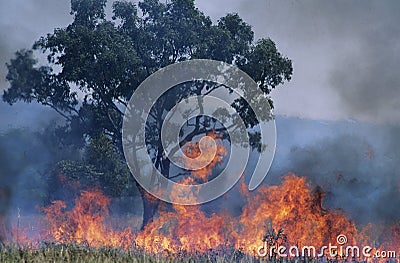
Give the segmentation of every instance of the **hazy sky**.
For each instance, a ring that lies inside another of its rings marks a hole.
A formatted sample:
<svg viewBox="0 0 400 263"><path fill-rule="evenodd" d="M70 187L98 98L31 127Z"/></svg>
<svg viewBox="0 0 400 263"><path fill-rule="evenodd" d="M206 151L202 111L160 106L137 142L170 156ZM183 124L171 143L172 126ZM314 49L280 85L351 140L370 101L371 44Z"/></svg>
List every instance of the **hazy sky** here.
<svg viewBox="0 0 400 263"><path fill-rule="evenodd" d="M272 93L277 114L317 119L351 119L400 124L400 74L398 74L400 63L400 2L396 1L303 1L237 0L197 0L197 6L214 20L230 12L237 12L247 22L252 25L257 37L271 37L283 54L293 60L294 72L292 81ZM5 77L6 71L4 63L10 60L14 51L23 48L29 48L36 39L58 27L66 26L71 20L69 0L12 0L0 2L0 90L6 87ZM6 107L0 104L0 118L7 118Z"/></svg>

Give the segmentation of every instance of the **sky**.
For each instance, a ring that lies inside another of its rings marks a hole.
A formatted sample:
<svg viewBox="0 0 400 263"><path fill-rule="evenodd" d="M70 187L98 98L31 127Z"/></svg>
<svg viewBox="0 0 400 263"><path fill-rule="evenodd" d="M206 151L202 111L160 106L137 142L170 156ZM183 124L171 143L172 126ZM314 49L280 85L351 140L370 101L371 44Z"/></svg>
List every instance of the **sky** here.
<svg viewBox="0 0 400 263"><path fill-rule="evenodd" d="M325 120L351 120L400 125L400 75L397 71L400 67L400 15L400 1L303 1L289 0L285 1L271 0L221 0L217 1L197 0L196 6L215 21L229 12L236 12L253 27L256 38L269 37L276 42L279 51L292 60L294 69L292 81L276 89L272 94L276 107L275 111L277 115ZM0 1L0 91L7 87L5 80L6 70L5 63L9 61L15 51L22 48L30 48L34 41L58 27L64 27L73 20L69 14L70 4L68 0L14 0L16 1ZM25 105L20 104L17 114L33 114L38 111L42 117L44 109L36 107L34 112ZM11 109L0 102L0 116L2 120L9 119L10 114L16 115L16 110L6 113Z"/></svg>

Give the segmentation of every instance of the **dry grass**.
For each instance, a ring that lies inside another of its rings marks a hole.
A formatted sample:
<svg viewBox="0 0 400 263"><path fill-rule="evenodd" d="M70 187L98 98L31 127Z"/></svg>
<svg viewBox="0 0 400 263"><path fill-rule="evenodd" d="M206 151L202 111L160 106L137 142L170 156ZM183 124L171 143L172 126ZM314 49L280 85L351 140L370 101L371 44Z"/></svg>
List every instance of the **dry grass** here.
<svg viewBox="0 0 400 263"><path fill-rule="evenodd" d="M49 244L39 249L25 249L7 246L0 246L0 263L5 262L35 262L39 263L46 262L71 262L94 263L100 262L104 263L113 262L133 262L137 263L152 262L162 263L173 262L180 262L184 263L193 262L207 262L226 263L230 262L243 263L255 263L259 262L270 263L320 263L325 262L334 263L343 262L347 260L335 260L303 258L291 259L279 259L255 258L236 250L226 253L218 253L212 250L209 254L177 255L150 255L139 250L126 251L112 248L95 248L87 246L69 245L61 245ZM350 262L358 262L351 259ZM390 262L399 262L395 260Z"/></svg>
<svg viewBox="0 0 400 263"><path fill-rule="evenodd" d="M216 262L220 263L227 262L238 262L242 263L249 262L261 262L241 253L234 253L231 255L218 255L211 253L208 255L194 255L190 256L178 255L165 255L159 256L151 255L138 251L126 251L110 248L95 248L73 245L49 245L39 249L23 249L15 247L0 247L0 262L70 262L94 263L95 262L158 262L162 263L171 262Z"/></svg>

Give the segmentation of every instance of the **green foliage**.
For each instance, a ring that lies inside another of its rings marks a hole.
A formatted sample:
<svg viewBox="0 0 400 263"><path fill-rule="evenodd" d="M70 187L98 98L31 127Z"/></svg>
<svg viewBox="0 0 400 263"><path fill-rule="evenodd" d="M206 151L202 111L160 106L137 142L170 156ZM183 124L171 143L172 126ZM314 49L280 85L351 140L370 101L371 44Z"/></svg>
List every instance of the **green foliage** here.
<svg viewBox="0 0 400 263"><path fill-rule="evenodd" d="M125 162L123 162L113 143L106 136L99 136L98 138L92 139L89 146L87 147L84 159L87 164L95 168L96 172L103 175L99 179L103 186L103 188L113 196L130 195L134 194L127 189L130 182L130 173L128 167Z"/></svg>
<svg viewBox="0 0 400 263"><path fill-rule="evenodd" d="M274 88L279 85L284 83L285 80L290 80L293 71L291 61L281 55L278 51L274 42L270 39L262 39L257 41L256 45L251 48L251 52L249 54L247 63L241 65L242 69L250 75L259 85L262 90L267 94Z"/></svg>
<svg viewBox="0 0 400 263"><path fill-rule="evenodd" d="M33 58L33 54L32 50L23 50L15 52L16 57L7 65L8 71L6 78L11 83L11 88L4 91L3 100L11 104L12 104L20 100L27 102L36 101L44 105L49 106L65 117L69 114L76 111L74 107L77 106L78 102L76 96L76 92L72 92L70 87L66 81L59 78L57 75L53 74L53 70L51 67L45 66L36 67L37 60Z"/></svg>
<svg viewBox="0 0 400 263"><path fill-rule="evenodd" d="M89 26L90 26L90 23L97 22L97 20L101 20L104 19L105 15L104 9L106 5L107 0L71 0L71 14L75 14L75 19L78 23L85 24Z"/></svg>
<svg viewBox="0 0 400 263"><path fill-rule="evenodd" d="M113 143L106 136L101 136L91 140L89 145L86 147L83 159L79 161L74 161L66 160L58 162L56 166L49 175L47 179L49 186L49 197L48 201L56 199L64 199L70 194L72 197L84 188L99 187L110 197L131 196L135 194L136 188L133 187L132 181L129 170L125 162L123 162Z"/></svg>

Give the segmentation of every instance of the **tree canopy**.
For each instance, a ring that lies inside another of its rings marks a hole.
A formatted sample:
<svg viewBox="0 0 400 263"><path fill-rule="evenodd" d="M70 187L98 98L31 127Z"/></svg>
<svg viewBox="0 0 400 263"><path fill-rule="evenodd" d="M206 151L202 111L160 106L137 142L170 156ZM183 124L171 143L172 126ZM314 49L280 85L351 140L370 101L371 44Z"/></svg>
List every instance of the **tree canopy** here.
<svg viewBox="0 0 400 263"><path fill-rule="evenodd" d="M7 79L12 86L4 92L3 100L11 104L20 100L27 102L35 101L53 108L67 120L68 132L83 136L94 137L101 133L108 134L116 144L121 142L121 125L124 107L132 94L140 83L153 72L172 63L195 58L212 59L235 64L251 76L266 94L286 80L290 80L292 72L291 61L279 53L274 42L270 39L261 39L255 42L252 28L240 18L238 14L229 14L222 18L215 24L205 15L195 7L194 0L174 0L169 3L162 3L156 0L144 0L136 5L130 2L118 1L113 4L113 21L108 21L105 15L106 0L71 0L71 13L74 17L74 21L68 27L55 29L53 33L40 38L33 46L33 50L39 50L47 55L48 65L39 65L32 50L23 50L16 52L15 57L7 64L8 70Z"/></svg>
<svg viewBox="0 0 400 263"><path fill-rule="evenodd" d="M58 128L57 132L62 143L82 147L94 142L98 145L107 145L108 153L95 157L97 149L95 145L88 149L87 160L96 160L116 155L109 149L108 139L122 156L122 124L124 111L131 96L142 81L156 71L170 64L192 59L212 59L236 65L256 81L262 91L267 95L275 88L286 81L290 81L293 70L291 60L281 54L272 40L268 38L256 40L251 26L242 20L238 14L227 14L215 23L195 6L194 0L172 0L165 3L157 0L143 0L136 4L128 1L117 1L112 4L113 15L111 20L105 14L106 0L71 0L71 14L74 18L72 23L63 28L59 28L36 41L31 49L17 51L14 58L7 64L8 73L6 78L11 86L3 93L3 100L10 104L20 101L35 102L51 107L65 118L65 123ZM156 117L161 119L173 104L191 94L201 95L205 83L198 83L190 86L184 85L176 92L161 98L158 107L154 109ZM246 103L239 100L234 105L249 128L258 125ZM160 145L155 145L154 164L161 169L164 161ZM47 57L47 63L38 63L39 51ZM108 164L113 169L123 169L118 165L104 161L103 171ZM160 136L160 130L157 126L149 139ZM207 129L197 129L197 133L207 132ZM256 141L258 137L254 135L249 137Z"/></svg>

